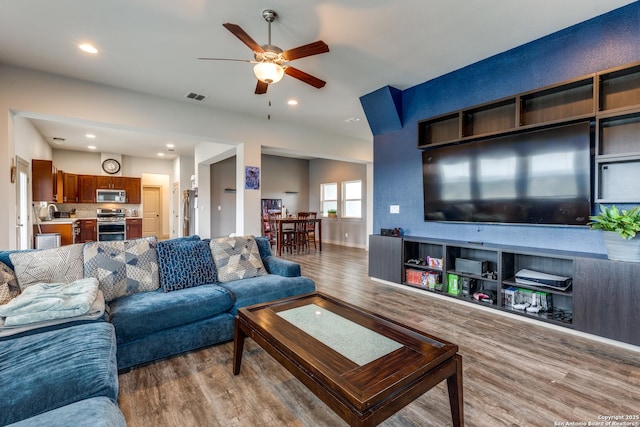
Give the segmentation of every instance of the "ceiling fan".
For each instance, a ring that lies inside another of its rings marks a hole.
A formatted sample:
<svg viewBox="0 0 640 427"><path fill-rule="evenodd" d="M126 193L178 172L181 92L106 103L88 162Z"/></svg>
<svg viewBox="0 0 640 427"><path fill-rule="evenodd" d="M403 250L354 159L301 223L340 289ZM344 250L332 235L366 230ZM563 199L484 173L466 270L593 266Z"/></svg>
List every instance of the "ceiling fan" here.
<svg viewBox="0 0 640 427"><path fill-rule="evenodd" d="M319 89L325 86L326 82L318 78L289 65L290 61L327 52L329 51L328 45L322 41L318 41L284 51L277 46L271 44L271 24L278 15L274 10L268 9L262 11L262 15L268 24L268 43L261 46L238 25L227 23L222 25L252 50L254 54L254 60L215 58L197 58L201 60L214 60L248 62L254 64L254 73L258 80L254 94L266 94L269 84L277 83L286 74L301 81Z"/></svg>

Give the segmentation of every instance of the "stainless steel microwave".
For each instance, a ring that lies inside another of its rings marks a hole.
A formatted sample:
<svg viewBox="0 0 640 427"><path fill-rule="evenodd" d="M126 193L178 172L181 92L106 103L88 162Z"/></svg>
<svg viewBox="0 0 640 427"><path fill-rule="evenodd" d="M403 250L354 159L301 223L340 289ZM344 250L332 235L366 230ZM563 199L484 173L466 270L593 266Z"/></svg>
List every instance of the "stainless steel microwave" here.
<svg viewBox="0 0 640 427"><path fill-rule="evenodd" d="M126 195L125 190L118 190L98 189L96 193L96 203L126 203Z"/></svg>

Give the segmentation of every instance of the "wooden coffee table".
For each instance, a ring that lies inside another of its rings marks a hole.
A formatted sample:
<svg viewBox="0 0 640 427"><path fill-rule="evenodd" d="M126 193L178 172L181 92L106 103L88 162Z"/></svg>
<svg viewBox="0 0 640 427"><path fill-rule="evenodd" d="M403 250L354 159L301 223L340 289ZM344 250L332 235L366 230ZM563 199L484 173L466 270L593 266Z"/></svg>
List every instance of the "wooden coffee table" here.
<svg viewBox="0 0 640 427"><path fill-rule="evenodd" d="M457 354L458 346L433 336L320 293L313 293L240 309L235 322L233 372L239 375L245 337L251 338L303 383L335 412L352 426L373 426L381 422L445 379L447 383L453 426L463 426L462 357Z"/></svg>

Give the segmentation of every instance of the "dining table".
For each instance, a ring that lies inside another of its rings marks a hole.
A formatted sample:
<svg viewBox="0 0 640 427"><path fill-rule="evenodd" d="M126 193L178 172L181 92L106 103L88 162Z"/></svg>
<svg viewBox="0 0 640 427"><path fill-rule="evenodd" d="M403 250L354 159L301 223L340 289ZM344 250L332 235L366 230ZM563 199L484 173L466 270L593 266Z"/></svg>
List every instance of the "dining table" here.
<svg viewBox="0 0 640 427"><path fill-rule="evenodd" d="M318 243L318 248L320 252L322 249L322 218L307 218L287 217L285 218L279 218L275 220L277 224L277 246L278 256L282 256L283 240L283 225L290 224L295 228L296 224L305 223L317 223L317 235L316 239Z"/></svg>

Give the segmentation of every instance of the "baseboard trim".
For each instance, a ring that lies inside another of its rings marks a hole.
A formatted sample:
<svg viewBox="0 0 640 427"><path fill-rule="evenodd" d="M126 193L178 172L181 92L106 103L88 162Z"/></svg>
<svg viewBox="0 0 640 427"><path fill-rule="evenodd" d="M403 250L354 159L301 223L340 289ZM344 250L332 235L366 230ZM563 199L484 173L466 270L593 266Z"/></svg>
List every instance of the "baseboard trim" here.
<svg viewBox="0 0 640 427"><path fill-rule="evenodd" d="M620 348L640 353L640 346L626 343L571 329L532 319L483 306L458 299L449 297L399 284L376 278L370 277L371 280L382 284L409 291L428 297L459 304L475 309L516 320L550 329L605 344L611 345Z"/></svg>

